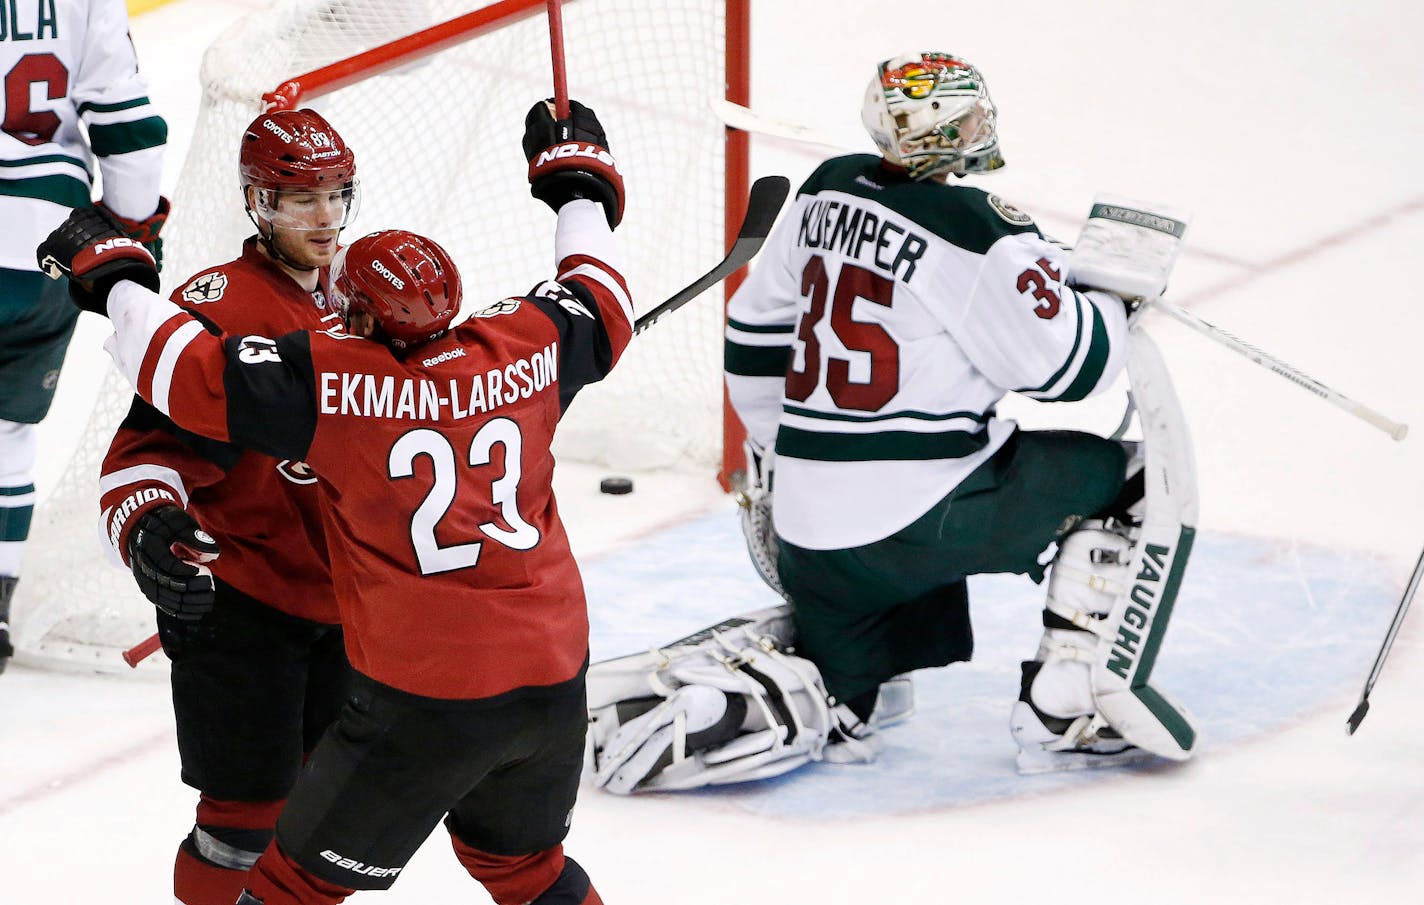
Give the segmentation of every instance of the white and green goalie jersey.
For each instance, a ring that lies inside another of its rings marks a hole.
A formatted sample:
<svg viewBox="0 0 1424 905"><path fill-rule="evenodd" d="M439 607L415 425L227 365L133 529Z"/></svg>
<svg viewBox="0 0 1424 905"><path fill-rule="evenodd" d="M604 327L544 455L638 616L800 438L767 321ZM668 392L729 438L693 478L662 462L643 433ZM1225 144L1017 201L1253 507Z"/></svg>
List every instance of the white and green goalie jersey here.
<svg viewBox="0 0 1424 905"><path fill-rule="evenodd" d="M1045 239L1027 215L976 187L910 181L883 169L877 155L855 155L828 160L809 178L769 239L754 269L730 302L725 347L726 378L732 404L756 443L776 450L774 520L781 538L809 549L842 549L881 540L914 522L1000 448L1017 426L994 415L995 404L1010 390L1047 402L1079 400L1110 386L1125 363L1127 324L1123 302L1108 293L1070 289L1067 251Z"/></svg>
<svg viewBox="0 0 1424 905"><path fill-rule="evenodd" d="M3 77L3 126L0 130L0 222L4 222L4 240L0 244L0 268L36 271L35 246L67 216L70 208L90 204L96 163L103 179L105 205L121 216L139 221L153 214L158 204L163 149L167 135L166 124L150 105L129 35L125 0L0 0L0 73Z"/></svg>

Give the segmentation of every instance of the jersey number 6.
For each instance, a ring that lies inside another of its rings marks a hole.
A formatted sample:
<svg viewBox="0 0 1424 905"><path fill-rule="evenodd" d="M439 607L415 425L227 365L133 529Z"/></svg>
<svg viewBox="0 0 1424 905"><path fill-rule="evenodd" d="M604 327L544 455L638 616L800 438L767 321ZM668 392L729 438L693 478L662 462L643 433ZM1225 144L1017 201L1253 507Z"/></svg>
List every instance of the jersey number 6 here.
<svg viewBox="0 0 1424 905"><path fill-rule="evenodd" d="M419 455L429 456L432 464L433 485L411 518L410 534L421 574L427 575L474 567L478 564L482 542L477 541L441 546L436 538L436 527L455 501L458 480L455 449L444 435L432 429L419 429L403 435L392 447L388 459L388 474L393 480L414 477L414 462ZM510 528L504 528L493 522L485 522L477 526L484 535L514 550L530 550L541 540L539 531L520 517L516 498L521 472L522 437L517 423L507 418L496 418L485 424L471 440L468 463L472 468L490 464L492 448L498 443L504 447L505 474L491 484L492 502L499 507L501 517Z"/></svg>

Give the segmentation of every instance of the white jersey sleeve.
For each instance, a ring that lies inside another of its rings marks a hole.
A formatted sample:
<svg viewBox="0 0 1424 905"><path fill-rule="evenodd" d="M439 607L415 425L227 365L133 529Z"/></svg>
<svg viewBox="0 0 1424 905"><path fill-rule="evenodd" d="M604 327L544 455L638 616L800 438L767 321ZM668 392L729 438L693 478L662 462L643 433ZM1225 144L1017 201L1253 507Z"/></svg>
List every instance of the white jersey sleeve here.
<svg viewBox="0 0 1424 905"><path fill-rule="evenodd" d="M1079 292L1067 285L1068 253L1057 245L1031 233L1017 233L998 239L983 257L966 302L934 307L942 322L976 368L998 386L1044 401L1078 401L1109 386L1125 364L1127 324L1123 303L1106 292Z"/></svg>
<svg viewBox="0 0 1424 905"><path fill-rule="evenodd" d="M753 269L729 302L724 349L725 377L730 403L747 430L748 438L760 448L771 449L774 443L782 411L785 380L799 314L797 283L789 258L802 199L798 199L784 218L773 230Z"/></svg>
<svg viewBox="0 0 1424 905"><path fill-rule="evenodd" d="M0 248L0 267L35 271L34 248L64 218L69 209L90 203L96 169L102 173L106 205L129 219L144 219L156 211L167 125L150 104L129 36L125 0L48 0L38 3L7 3L6 27L0 45L0 72L4 79L4 126L0 133L0 217L8 226Z"/></svg>

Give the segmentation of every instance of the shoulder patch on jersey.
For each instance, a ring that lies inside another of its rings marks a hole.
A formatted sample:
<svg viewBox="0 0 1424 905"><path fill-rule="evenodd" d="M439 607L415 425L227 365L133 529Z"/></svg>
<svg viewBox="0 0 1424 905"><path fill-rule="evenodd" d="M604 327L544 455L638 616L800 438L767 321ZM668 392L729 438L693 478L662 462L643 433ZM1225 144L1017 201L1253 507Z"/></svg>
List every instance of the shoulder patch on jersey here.
<svg viewBox="0 0 1424 905"><path fill-rule="evenodd" d="M1033 222L1031 216L1005 201L996 194L989 194L987 198L989 205L1002 219L1011 224L1019 226L1031 224Z"/></svg>
<svg viewBox="0 0 1424 905"><path fill-rule="evenodd" d="M192 281L181 291L184 301L196 305L216 301L222 298L229 282L226 275L220 271L215 271L199 276Z"/></svg>
<svg viewBox="0 0 1424 905"><path fill-rule="evenodd" d="M520 306L521 300L517 298L507 298L471 314L476 318L487 318L514 313Z"/></svg>

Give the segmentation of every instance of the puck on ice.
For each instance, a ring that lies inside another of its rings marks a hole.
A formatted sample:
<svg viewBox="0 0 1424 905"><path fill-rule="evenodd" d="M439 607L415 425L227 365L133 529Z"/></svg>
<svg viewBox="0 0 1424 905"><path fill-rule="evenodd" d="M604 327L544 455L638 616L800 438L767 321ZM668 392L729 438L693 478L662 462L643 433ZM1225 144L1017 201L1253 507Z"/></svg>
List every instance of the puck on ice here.
<svg viewBox="0 0 1424 905"><path fill-rule="evenodd" d="M630 494L633 490L633 482L630 478L622 477L606 477L601 480L599 487L601 493L617 495Z"/></svg>

